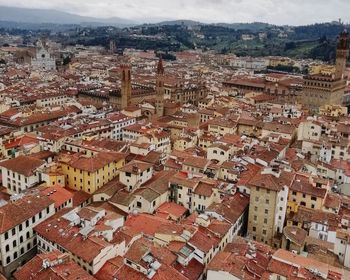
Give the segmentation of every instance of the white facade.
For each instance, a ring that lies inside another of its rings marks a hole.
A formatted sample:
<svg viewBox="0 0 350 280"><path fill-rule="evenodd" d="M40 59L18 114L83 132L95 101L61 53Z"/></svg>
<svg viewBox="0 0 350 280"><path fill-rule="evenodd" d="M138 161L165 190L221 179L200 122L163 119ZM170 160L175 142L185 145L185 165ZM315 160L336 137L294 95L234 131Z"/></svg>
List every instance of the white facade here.
<svg viewBox="0 0 350 280"><path fill-rule="evenodd" d="M9 170L5 167L1 167L2 177L2 184L8 189L10 193L20 193L30 188L36 184L40 181L38 172L33 174L34 175L29 176L25 176L19 173Z"/></svg>
<svg viewBox="0 0 350 280"><path fill-rule="evenodd" d="M55 212L54 203L52 200L52 204L47 207L43 209L38 213L19 224L7 231L0 234L0 238L1 270L8 278L10 273L19 266L20 262L26 258L26 254L31 252L35 248L37 244L37 236L33 229L34 227L53 215ZM17 203L15 202L8 202L11 203ZM17 213L12 213L15 215Z"/></svg>
<svg viewBox="0 0 350 280"><path fill-rule="evenodd" d="M40 40L37 45L38 48L36 53L36 57L31 60L31 64L34 70L52 71L56 69L56 64L55 60L45 48Z"/></svg>

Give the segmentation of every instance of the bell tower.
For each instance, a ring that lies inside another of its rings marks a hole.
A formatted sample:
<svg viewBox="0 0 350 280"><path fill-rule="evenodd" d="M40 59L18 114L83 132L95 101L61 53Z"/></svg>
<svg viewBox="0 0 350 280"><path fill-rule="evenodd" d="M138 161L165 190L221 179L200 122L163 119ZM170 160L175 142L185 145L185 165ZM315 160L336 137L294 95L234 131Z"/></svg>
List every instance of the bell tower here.
<svg viewBox="0 0 350 280"><path fill-rule="evenodd" d="M345 29L340 35L337 46L336 55L336 67L335 78L336 80L343 79L344 72L346 68L346 63L349 56L349 35L348 33Z"/></svg>
<svg viewBox="0 0 350 280"><path fill-rule="evenodd" d="M131 89L132 91L131 82L131 65L127 63L125 64L121 64L120 69L121 67L121 109L125 109L129 104L130 106L131 96Z"/></svg>
<svg viewBox="0 0 350 280"><path fill-rule="evenodd" d="M156 113L157 117L161 117L164 116L164 69L163 64L162 57L160 56L157 67L157 71L156 90Z"/></svg>

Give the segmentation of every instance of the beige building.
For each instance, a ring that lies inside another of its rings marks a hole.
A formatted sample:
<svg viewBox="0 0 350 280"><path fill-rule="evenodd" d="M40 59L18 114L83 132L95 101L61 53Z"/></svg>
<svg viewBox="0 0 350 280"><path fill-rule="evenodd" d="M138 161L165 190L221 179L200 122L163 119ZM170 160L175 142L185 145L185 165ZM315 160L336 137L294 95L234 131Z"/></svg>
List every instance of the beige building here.
<svg viewBox="0 0 350 280"><path fill-rule="evenodd" d="M260 242L278 247L281 241L275 238L282 233L284 225L289 188L293 180L293 174L284 171L274 170L268 168L257 174L250 180L248 184L250 188L250 201L248 225L248 235L254 239Z"/></svg>
<svg viewBox="0 0 350 280"><path fill-rule="evenodd" d="M191 213L195 211L202 212L213 203L220 203L221 199L219 193L219 185L217 181L199 177L193 177L190 173L186 174L182 172L173 176L170 180L170 200L187 208Z"/></svg>

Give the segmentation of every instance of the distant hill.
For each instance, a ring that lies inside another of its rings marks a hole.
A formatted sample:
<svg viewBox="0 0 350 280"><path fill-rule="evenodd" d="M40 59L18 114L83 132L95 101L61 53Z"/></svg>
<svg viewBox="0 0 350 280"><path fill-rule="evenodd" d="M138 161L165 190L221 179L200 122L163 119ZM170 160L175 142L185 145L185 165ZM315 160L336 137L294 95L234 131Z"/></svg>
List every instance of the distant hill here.
<svg viewBox="0 0 350 280"><path fill-rule="evenodd" d="M53 24L76 24L98 26L105 25L122 26L126 26L135 25L136 22L118 17L106 18L107 19L101 18L87 17L60 11L48 9L33 9L12 7L4 6L0 6L0 21L7 22L27 23L38 24L50 23Z"/></svg>
<svg viewBox="0 0 350 280"><path fill-rule="evenodd" d="M264 31L264 30L268 28L273 27L273 25L266 23L256 22L252 22L254 23L218 23L214 25L219 26L220 26L229 28L237 30L248 30L254 32Z"/></svg>
<svg viewBox="0 0 350 280"><path fill-rule="evenodd" d="M197 21L187 20L168 20L166 21L159 22L157 23L145 24L143 25L152 26L157 26L174 25L182 25L190 27L194 26L203 25L205 24Z"/></svg>

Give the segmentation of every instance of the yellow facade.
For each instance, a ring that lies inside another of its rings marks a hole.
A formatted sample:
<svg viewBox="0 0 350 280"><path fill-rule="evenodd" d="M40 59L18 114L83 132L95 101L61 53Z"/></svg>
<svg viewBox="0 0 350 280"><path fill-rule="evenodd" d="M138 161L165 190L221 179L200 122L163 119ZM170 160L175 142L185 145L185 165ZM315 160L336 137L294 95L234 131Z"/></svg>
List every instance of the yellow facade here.
<svg viewBox="0 0 350 280"><path fill-rule="evenodd" d="M347 107L339 105L325 105L320 108L320 115L322 115L334 117L345 116L348 114L348 110Z"/></svg>
<svg viewBox="0 0 350 280"><path fill-rule="evenodd" d="M48 186L52 186L59 185L64 186L65 184L65 176L62 174L49 174L47 185Z"/></svg>
<svg viewBox="0 0 350 280"><path fill-rule="evenodd" d="M321 64L317 65L312 65L309 69L309 74L313 75L320 74L324 75L331 76L335 73L335 66L331 65L324 65Z"/></svg>
<svg viewBox="0 0 350 280"><path fill-rule="evenodd" d="M295 214L298 210L298 207L301 205L306 207L312 209L320 210L322 207L323 198L314 196L300 192L298 192L290 190L288 197L287 209L287 213L294 212Z"/></svg>
<svg viewBox="0 0 350 280"><path fill-rule="evenodd" d="M62 171L65 176L67 186L75 190L81 190L88 193L92 194L99 189L104 185L113 179L119 174L118 170L123 167L125 163L125 158L117 161L113 162L107 164L101 168L94 171L89 171L77 168L74 168L67 163L61 163Z"/></svg>

